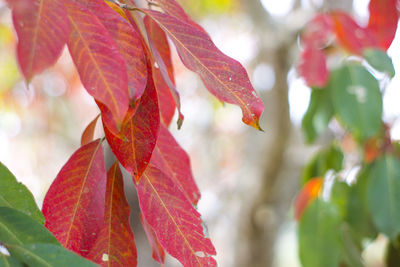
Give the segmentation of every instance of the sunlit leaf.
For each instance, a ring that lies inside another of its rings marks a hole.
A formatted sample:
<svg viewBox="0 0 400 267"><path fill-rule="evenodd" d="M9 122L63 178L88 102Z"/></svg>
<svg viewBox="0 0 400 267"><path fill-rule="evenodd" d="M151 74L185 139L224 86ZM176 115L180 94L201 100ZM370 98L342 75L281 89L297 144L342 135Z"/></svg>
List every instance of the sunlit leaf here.
<svg viewBox="0 0 400 267"><path fill-rule="evenodd" d="M32 194L23 184L18 182L12 173L0 162L0 207L7 207L15 209L20 211L31 217L36 220L42 224L44 224L44 219L43 215L37 206L35 202L34 198Z"/></svg>
<svg viewBox="0 0 400 267"><path fill-rule="evenodd" d="M61 1L55 0L7 0L12 9L13 23L18 36L17 57L22 72L26 80L30 81L33 76L41 72L55 63L61 53L62 49L67 41L69 32L69 23L64 6Z"/></svg>
<svg viewBox="0 0 400 267"><path fill-rule="evenodd" d="M103 223L105 198L106 174L104 163L104 153L101 140L96 140L80 148L74 153L63 167L50 187L45 197L42 210L46 220L45 226L54 234L63 246L81 255L86 255L96 239L99 231Z"/></svg>
<svg viewBox="0 0 400 267"><path fill-rule="evenodd" d="M155 148L150 162L165 173L181 190L192 203L193 205L197 205L197 203L200 198L200 192L196 184L192 174L189 156L187 154L179 145L165 126L160 126L159 135L156 146Z"/></svg>
<svg viewBox="0 0 400 267"><path fill-rule="evenodd" d="M12 246L7 246L13 256L19 259L25 263L30 267L39 267L47 266L68 267L72 266L87 267L94 267L99 266L60 246L58 246L51 244L28 244L30 245Z"/></svg>
<svg viewBox="0 0 400 267"><path fill-rule="evenodd" d="M242 109L243 115L243 122L259 129L259 118L264 109L264 105L253 88L245 70L239 62L223 54L214 44L204 30L200 30L198 25L193 22L179 20L175 17L152 10L143 11L156 22L167 34L175 45L182 61L187 68L199 74L207 89L221 101L237 105Z"/></svg>
<svg viewBox="0 0 400 267"><path fill-rule="evenodd" d="M108 142L112 150L119 161L124 167L136 180L138 182L143 172L150 161L151 156L157 140L158 132L160 121L157 96L153 81L150 77L146 89L139 102L136 112L129 120L125 122L121 130L122 135L127 139L125 140L114 135L105 127L105 134Z"/></svg>
<svg viewBox="0 0 400 267"><path fill-rule="evenodd" d="M115 128L119 129L124 118L129 105L129 95L127 77L126 63L112 37L97 17L85 7L74 1L67 1L66 5L71 26L71 31L68 42L68 47L71 55L79 74L82 83L90 95L103 104L108 108L112 115Z"/></svg>
<svg viewBox="0 0 400 267"><path fill-rule="evenodd" d="M334 24L334 29L339 43L346 49L350 52L355 54L362 55L363 49L377 47L377 42L375 36L371 32L364 28L358 25L346 12L336 11L331 14Z"/></svg>
<svg viewBox="0 0 400 267"><path fill-rule="evenodd" d="M153 259L161 264L164 264L165 258L165 252L161 245L160 244L154 231L144 218L142 214L140 214L140 218L143 228L145 231L148 240L152 249L152 255Z"/></svg>
<svg viewBox="0 0 400 267"><path fill-rule="evenodd" d="M308 205L301 218L298 229L299 241L299 254L301 262L303 266L312 267L338 267L341 255L341 242L339 233L340 231L340 214L336 207L332 204L319 199L316 199Z"/></svg>
<svg viewBox="0 0 400 267"><path fill-rule="evenodd" d="M368 180L370 169L369 165L361 170L358 176L355 184L351 185L348 196L347 209L347 213L345 217L346 222L348 222L351 228L354 237L360 244L365 238L374 239L377 235L377 231L373 224L370 212L368 211L367 198L367 192Z"/></svg>
<svg viewBox="0 0 400 267"><path fill-rule="evenodd" d="M399 12L397 8L399 2L396 0L371 0L369 3L369 10L370 14L367 29L372 32L377 39L380 48L386 50L388 49L392 42L394 38L396 31L399 18Z"/></svg>
<svg viewBox="0 0 400 267"><path fill-rule="evenodd" d="M95 15L99 18L100 21L108 31L118 47L120 52L126 63L126 69L128 74L127 78L130 95L132 99L136 100L143 94L147 81L147 68L145 54L139 34L126 19L114 11L102 0L91 0L93 1L78 0L83 4Z"/></svg>
<svg viewBox="0 0 400 267"><path fill-rule="evenodd" d="M7 245L20 245L38 243L51 243L56 245L60 245L57 240L43 225L22 212L6 207L0 207L0 242Z"/></svg>
<svg viewBox="0 0 400 267"><path fill-rule="evenodd" d="M308 86L313 87L321 87L325 86L329 79L329 73L327 67L326 61L326 57L322 50L318 49L317 47L313 47L307 46L301 54L301 58L298 69L299 69L299 73L305 80Z"/></svg>
<svg viewBox="0 0 400 267"><path fill-rule="evenodd" d="M394 239L400 232L400 162L398 158L390 155L385 155L374 162L368 175L368 184L367 195L368 207L374 222L378 230L388 236L389 238Z"/></svg>
<svg viewBox="0 0 400 267"><path fill-rule="evenodd" d="M204 236L200 215L185 196L178 186L161 171L156 167L149 165L144 173L142 178L137 187L140 207L144 217L155 233L160 243L166 251L181 262L185 266L216 266L216 262L212 256L216 254L215 250L210 240Z"/></svg>
<svg viewBox="0 0 400 267"><path fill-rule="evenodd" d="M313 178L306 183L296 197L295 201L294 202L294 216L296 220L299 220L305 208L307 207L308 203L317 197L321 193L323 184L323 178Z"/></svg>
<svg viewBox="0 0 400 267"><path fill-rule="evenodd" d="M330 90L336 114L340 121L347 127L351 129L353 135L359 140L363 140L378 135L381 130L383 125L381 120L382 110L382 97L378 82L367 70L357 63L348 63L348 64L336 70L331 73L332 81Z"/></svg>
<svg viewBox="0 0 400 267"><path fill-rule="evenodd" d="M384 52L380 50L374 49L366 49L363 54L368 63L375 69L381 72L386 73L390 78L394 77L395 73L395 71L391 58Z"/></svg>
<svg viewBox="0 0 400 267"><path fill-rule="evenodd" d="M171 57L169 44L167 38L165 34L159 26L154 21L150 19L146 16L144 20L150 45L153 51L153 56L160 57L165 66L166 73L163 74L160 72L165 70L160 69L160 64L154 62L154 64L157 64L157 68L153 66L153 78L155 86L157 90L161 118L164 125L169 126L173 117L175 110L176 106L175 101L179 102L179 94L176 92L175 87L172 88L166 83L171 82L174 86L174 75L172 61ZM168 74L167 81L164 80L164 76ZM160 60L158 58L158 63Z"/></svg>
<svg viewBox="0 0 400 267"><path fill-rule="evenodd" d="M105 207L104 222L97 239L96 240L87 257L97 263L104 267L125 266L136 266L137 262L137 255L134 237L129 222L130 208L126 200L123 185L123 181L121 171L117 162L109 169L107 176L106 198Z"/></svg>
<svg viewBox="0 0 400 267"><path fill-rule="evenodd" d="M81 139L81 146L85 145L93 141L94 137L95 128L97 123L97 121L100 115L97 115L87 126L82 134Z"/></svg>
<svg viewBox="0 0 400 267"><path fill-rule="evenodd" d="M7 256L1 253L0 254L0 266L5 267L24 267L23 263L11 256Z"/></svg>
<svg viewBox="0 0 400 267"><path fill-rule="evenodd" d="M323 88L312 88L311 96L308 108L302 120L302 128L305 138L308 143L314 142L316 138L326 130L330 121L333 118L334 112L332 100L330 94L330 89L329 85Z"/></svg>
<svg viewBox="0 0 400 267"><path fill-rule="evenodd" d="M343 168L343 162L344 156L342 150L336 144L331 144L331 145L317 152L304 168L302 175L302 182L305 183L310 179L316 177L321 177L325 175L328 170L339 171Z"/></svg>

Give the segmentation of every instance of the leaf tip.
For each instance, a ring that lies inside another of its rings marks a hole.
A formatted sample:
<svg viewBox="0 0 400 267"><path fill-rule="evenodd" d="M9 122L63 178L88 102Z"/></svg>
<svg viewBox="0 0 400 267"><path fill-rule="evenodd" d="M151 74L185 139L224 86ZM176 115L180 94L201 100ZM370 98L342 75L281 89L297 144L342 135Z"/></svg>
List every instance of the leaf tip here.
<svg viewBox="0 0 400 267"><path fill-rule="evenodd" d="M177 126L178 130L180 130L182 126L184 118L184 117L182 113L179 113L179 116L177 122Z"/></svg>

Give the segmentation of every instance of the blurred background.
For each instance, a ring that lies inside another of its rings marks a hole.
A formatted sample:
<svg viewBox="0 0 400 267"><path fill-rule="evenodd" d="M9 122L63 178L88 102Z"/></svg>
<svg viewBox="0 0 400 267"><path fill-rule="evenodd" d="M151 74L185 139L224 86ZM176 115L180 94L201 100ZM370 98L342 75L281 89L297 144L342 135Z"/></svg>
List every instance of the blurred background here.
<svg viewBox="0 0 400 267"><path fill-rule="evenodd" d="M184 0L180 2L191 16L204 27L218 47L225 53L241 62L248 71L251 81L265 103L266 109L261 121L261 126L266 132L257 131L241 123L241 112L239 108L228 104L223 105L208 93L197 76L184 68L173 49L177 87L181 95L182 111L186 118L179 132L173 122L171 129L178 141L190 154L194 175L202 193L198 207L218 254L216 258L219 266L256 267L266 266L283 267L299 267L297 252L296 225L293 219L292 202L299 189L302 167L319 147L341 133L333 122L328 131L312 146L305 146L300 127L301 119L307 108L310 91L296 73L295 67L301 48L298 41L299 32L317 11L341 8L355 15L359 23L366 24L368 17L368 0ZM16 38L12 27L10 11L4 0L0 0L0 159L33 193L40 207L50 184L69 157L80 145L80 136L85 127L99 112L93 100L82 87L74 66L66 49L56 65L34 79L27 90L25 82L21 79L15 57ZM392 137L400 140L400 105L399 76L395 76L386 89L384 101L384 120L392 126ZM134 207L132 222L138 249L139 266L160 266L151 260L151 251L137 222L133 184L126 184L126 191L130 202ZM384 239L380 238L369 246L364 256L367 266L382 266ZM398 33L389 51L396 69L400 72L400 37ZM168 258L165 266L180 266L172 259Z"/></svg>

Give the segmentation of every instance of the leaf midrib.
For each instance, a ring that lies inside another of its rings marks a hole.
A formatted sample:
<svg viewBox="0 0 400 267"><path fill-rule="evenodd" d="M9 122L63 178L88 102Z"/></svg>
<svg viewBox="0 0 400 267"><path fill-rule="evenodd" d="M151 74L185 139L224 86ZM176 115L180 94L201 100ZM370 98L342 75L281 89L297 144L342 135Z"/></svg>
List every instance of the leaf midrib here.
<svg viewBox="0 0 400 267"><path fill-rule="evenodd" d="M217 80L222 86L227 91L231 93L238 101L242 107L246 109L249 113L250 114L252 114L251 110L248 108L246 104L242 101L240 97L239 97L231 90L219 79L217 75L216 75L208 68L204 65L200 59L196 56L177 38L176 38L174 34L165 27L162 23L147 12L145 13L152 17L168 34L170 36L182 47L187 51L187 53L191 55L199 64ZM186 23L185 23L185 24L189 25Z"/></svg>
<svg viewBox="0 0 400 267"><path fill-rule="evenodd" d="M190 243L186 238L185 236L176 222L174 218L169 211L169 210L162 199L158 192L155 188L146 174L143 174L144 178L147 179L148 184L149 184L153 191L156 195L160 202L162 206L165 210L167 212L168 216L171 220L175 226L179 233L182 237L185 243L195 257L196 261L198 262L199 266L203 266L201 262L200 262L196 253L192 247Z"/></svg>
<svg viewBox="0 0 400 267"><path fill-rule="evenodd" d="M91 50L82 35L73 19L69 14L68 16L70 21L73 27L79 36L79 37L84 45L86 50L88 51L88 54L91 60L94 64L98 74L99 74L100 78L103 82L108 93L112 101L115 111L119 112L118 106L116 100L108 83L101 70L101 69L96 60L90 51L92 51ZM114 118L115 120L115 116L114 112L111 112ZM120 119L116 119L117 122Z"/></svg>
<svg viewBox="0 0 400 267"><path fill-rule="evenodd" d="M88 165L88 167L83 180L81 189L80 190L78 199L76 203L71 221L69 228L67 232L67 236L66 238L65 245L67 245L69 240L71 231L72 229L73 223L75 220L76 215L78 210L78 208L80 205L81 199L86 182L89 172L90 171L93 164L93 162L98 150L100 147L102 143L99 139L96 149L95 149Z"/></svg>

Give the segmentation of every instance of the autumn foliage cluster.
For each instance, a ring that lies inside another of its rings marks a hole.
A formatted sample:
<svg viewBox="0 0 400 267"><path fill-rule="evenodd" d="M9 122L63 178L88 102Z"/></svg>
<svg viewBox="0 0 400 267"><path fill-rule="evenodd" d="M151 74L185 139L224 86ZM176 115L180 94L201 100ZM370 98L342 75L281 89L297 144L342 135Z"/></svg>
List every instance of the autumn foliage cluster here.
<svg viewBox="0 0 400 267"><path fill-rule="evenodd" d="M93 266L97 263L103 266L137 266L137 256L133 233L129 224L130 208L125 198L120 164L131 175L137 190L141 213L141 221L153 251L153 258L163 265L166 251L181 262L183 266L216 266L215 249L207 235L196 207L201 195L192 176L189 157L175 140L168 130L176 110L179 128L184 120L180 110L179 93L175 87L174 74L168 39L174 44L183 63L188 69L198 74L209 91L221 101L238 105L243 113L243 122L260 130L258 122L264 106L251 85L245 69L239 63L218 50L202 27L195 23L174 0L152 0L145 8L137 6L132 0L126 2L95 0L7 0L12 13L14 27L18 37L17 56L20 69L27 83L55 63L66 45L84 87L97 103L100 113L87 127L82 136L81 146L69 159L60 171L45 196L42 211L38 210L29 192L23 185L19 184L5 166L1 165L0 198L0 244L6 248L10 255L0 253L0 259L11 264L23 263L33 266ZM106 141L109 145L116 159L115 163L106 171L103 147ZM94 129L101 120L105 137L94 140Z"/></svg>
<svg viewBox="0 0 400 267"><path fill-rule="evenodd" d="M369 18L367 26L360 26L350 15L343 11L335 11L317 14L309 23L303 32L301 37L303 49L298 67L298 71L311 89L311 98L307 112L303 118L302 125L306 140L310 143L314 142L328 127L333 120L336 128L341 125L341 137L335 139L315 155L304 169L302 180L303 187L295 200L295 216L298 221L299 251L300 260L304 266L365 266L362 254L368 243L383 235L388 238L386 257L386 266L400 266L400 249L398 240L400 236L400 157L399 142L390 136L391 126L383 120L383 98L385 87L395 74L394 67L387 51L394 38L398 26L400 1L394 0L370 0L369 5Z"/></svg>

